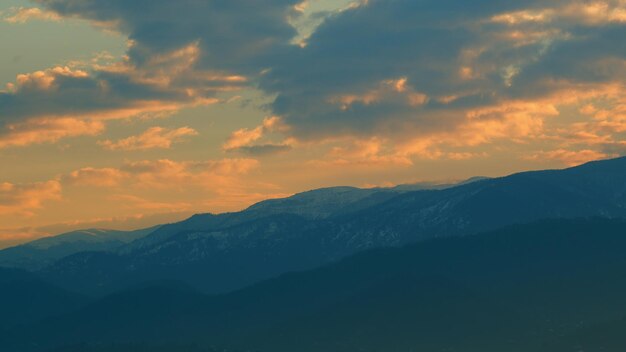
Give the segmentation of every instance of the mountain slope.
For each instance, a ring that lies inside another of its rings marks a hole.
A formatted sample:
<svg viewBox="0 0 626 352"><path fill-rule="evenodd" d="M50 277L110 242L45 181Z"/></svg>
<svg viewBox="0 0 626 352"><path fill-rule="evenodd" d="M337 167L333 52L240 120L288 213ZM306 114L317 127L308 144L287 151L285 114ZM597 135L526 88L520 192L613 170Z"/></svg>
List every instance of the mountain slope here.
<svg viewBox="0 0 626 352"><path fill-rule="evenodd" d="M208 292L226 292L288 271L309 269L369 248L401 245L436 237L471 234L517 223L525 223L547 218L570 218L594 216L626 217L626 157L591 163L570 169L521 173L502 178L481 180L445 189L407 192L392 195L385 189L367 195L351 189L343 189L338 192L347 192L351 201L336 207L332 215L320 215L318 204L323 204L333 197L319 197L325 201L305 201L312 194L307 194L261 204L243 212L217 215L207 214L195 216L183 222L164 226L153 233L122 248L115 254L80 253L63 259L40 272L53 282L76 291L94 294L122 289L130 283L144 280L179 279ZM297 198L302 196L303 210L294 205ZM259 210L265 208L271 209L264 213Z"/></svg>
<svg viewBox="0 0 626 352"><path fill-rule="evenodd" d="M0 251L0 266L21 268L31 270L41 268L52 263L57 260L76 253L88 251L109 251L123 246L133 241L146 236L159 227L150 228L133 231L125 231L94 229L80 230L40 239L21 245L5 249Z"/></svg>
<svg viewBox="0 0 626 352"><path fill-rule="evenodd" d="M356 212L387 201L401 194L413 191L424 190L440 190L475 182L486 178L477 177L466 180L457 184L421 183L401 185L391 188L373 188L363 189L352 187L332 187L312 190L296 194L287 198L271 199L259 202L240 212L220 214L197 214L186 220L178 223L165 225L145 238L139 240L124 248L122 252L127 253L161 243L180 233L187 232L204 232L232 227L268 217L279 215L293 215L301 217L307 220L318 220Z"/></svg>
<svg viewBox="0 0 626 352"><path fill-rule="evenodd" d="M626 314L626 255L626 221L593 219L589 220L555 220L511 227L481 235L433 240L405 247L372 250L312 271L288 274L226 295L212 296L181 290L147 288L113 295L73 313L43 323L30 326L0 347L7 351L40 351L24 347L22 341L33 341L44 347L81 343L127 343L147 341L154 343L198 343L230 349L279 352L284 351L417 351L524 352L539 351L546 342L578 331L582 327L619 319Z"/></svg>
<svg viewBox="0 0 626 352"><path fill-rule="evenodd" d="M78 308L87 302L87 298L65 291L59 288L43 282L35 276L31 274L20 270L0 268L0 329L12 326L21 325L34 322L51 316L71 311Z"/></svg>

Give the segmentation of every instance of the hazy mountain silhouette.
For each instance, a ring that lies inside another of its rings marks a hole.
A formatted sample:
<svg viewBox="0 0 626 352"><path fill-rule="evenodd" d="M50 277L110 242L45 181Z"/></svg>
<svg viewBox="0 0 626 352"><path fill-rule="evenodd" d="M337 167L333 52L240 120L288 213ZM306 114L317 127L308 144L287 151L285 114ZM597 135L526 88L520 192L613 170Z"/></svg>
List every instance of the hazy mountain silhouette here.
<svg viewBox="0 0 626 352"><path fill-rule="evenodd" d="M182 231L233 225L276 214L296 214L312 219L326 217L357 209L362 209L389 199L403 192L425 189L442 189L455 186L455 184L442 184L433 182L402 185L391 188L381 188L361 189L353 187L332 187L304 192L287 198L266 200L253 205L243 212L216 215L208 214L197 215L183 222L158 226L134 231L125 231L101 229L87 229L74 231L40 239L6 249L0 251L0 266L34 270L50 264L59 259L81 252L111 252L125 245L152 234L150 240L138 241L132 246L126 246L121 252L127 252L159 242ZM469 179L458 184L473 182L476 179Z"/></svg>
<svg viewBox="0 0 626 352"><path fill-rule="evenodd" d="M518 225L479 235L432 240L404 247L371 250L311 271L287 274L225 295L209 296L185 289L166 287L148 287L118 293L92 303L76 311L10 332L0 347L4 351L42 351L63 345L88 344L98 346L109 344L197 344L232 350L280 352L285 351L423 351L522 352L545 351L545 346L575 343L578 337L586 338L584 351L603 351L600 346L617 346L626 334L626 326L620 319L626 315L626 255L626 220L550 220L527 225ZM602 334L594 340L594 331Z"/></svg>
<svg viewBox="0 0 626 352"><path fill-rule="evenodd" d="M42 281L32 274L21 270L0 268L0 329L30 323L58 314L74 310L88 302L88 298L71 293Z"/></svg>
<svg viewBox="0 0 626 352"><path fill-rule="evenodd" d="M525 223L547 218L571 218L593 216L626 217L626 158L589 163L575 168L522 173L495 179L484 179L444 189L403 192L386 189L363 190L351 188L326 189L303 193L289 198L262 202L238 213L196 215L182 222L163 226L149 235L111 252L79 253L62 259L42 270L41 275L63 287L90 294L102 294L122 289L136 282L148 280L181 280L208 292L226 292L288 271L309 269L367 249L386 246L396 246L436 237L471 234L517 223Z"/></svg>
<svg viewBox="0 0 626 352"><path fill-rule="evenodd" d="M57 260L76 253L87 251L108 251L116 249L145 236L159 228L159 226L133 231L126 231L95 229L80 230L66 233L51 237L42 238L25 244L5 249L0 251L0 266L5 267L12 267L28 269L32 270L41 268L52 263Z"/></svg>

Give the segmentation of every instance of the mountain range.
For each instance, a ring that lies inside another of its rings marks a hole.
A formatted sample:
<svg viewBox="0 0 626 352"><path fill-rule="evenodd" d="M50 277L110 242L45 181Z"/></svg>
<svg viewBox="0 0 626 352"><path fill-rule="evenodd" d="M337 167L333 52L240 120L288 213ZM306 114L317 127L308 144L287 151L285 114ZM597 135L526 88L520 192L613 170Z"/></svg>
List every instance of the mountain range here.
<svg viewBox="0 0 626 352"><path fill-rule="evenodd" d="M241 212L221 214L200 214L178 223L165 225L132 242L107 251L80 252L60 259L38 270L38 274L55 284L83 294L102 295L131 287L138 282L166 280L180 280L205 292L220 293L231 291L290 271L311 269L367 249L408 244L433 238L473 234L515 224L550 218L605 217L626 217L626 157L590 163L569 169L526 172L500 178L478 180L450 187L411 191L403 189L360 189L343 187L310 191L287 198L261 202Z"/></svg>
<svg viewBox="0 0 626 352"><path fill-rule="evenodd" d="M60 259L68 256L74 254L87 251L111 251L119 248L151 233L155 231L159 226L133 231L123 231L99 229L94 229L80 230L66 233L51 237L42 238L28 243L5 249L0 251L0 266L36 270L51 264Z"/></svg>
<svg viewBox="0 0 626 352"><path fill-rule="evenodd" d="M314 190L286 198L263 201L240 212L221 214L198 214L184 221L136 231L83 230L48 238L0 251L0 273L0 350L9 352L144 351L240 352L245 351L365 351L565 352L590 351L622 351L626 349L626 255L626 158L594 162L568 169L526 172L495 179L480 178L459 184L365 189L342 187Z"/></svg>
<svg viewBox="0 0 626 352"><path fill-rule="evenodd" d="M516 225L477 235L429 240L402 247L373 249L309 271L285 274L227 294L207 295L187 286L161 283L124 291L85 303L78 308L18 327L8 328L0 336L0 348L6 352L103 350L107 352L141 350L138 346L183 346L191 341L199 346L197 350L212 349L223 351L330 351L409 351L530 352L621 351L625 349L626 317L626 255L626 220L596 219L546 220L524 225ZM178 347L169 347L168 351L179 351Z"/></svg>

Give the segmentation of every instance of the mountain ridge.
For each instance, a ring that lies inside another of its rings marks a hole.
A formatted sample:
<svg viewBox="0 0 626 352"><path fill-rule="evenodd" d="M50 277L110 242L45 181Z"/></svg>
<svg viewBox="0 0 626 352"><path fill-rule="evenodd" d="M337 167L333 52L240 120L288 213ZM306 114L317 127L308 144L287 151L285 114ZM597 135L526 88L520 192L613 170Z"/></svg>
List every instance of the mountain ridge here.
<svg viewBox="0 0 626 352"><path fill-rule="evenodd" d="M592 219L546 220L524 225L516 225L473 236L434 239L398 248L379 248L357 254L312 270L288 273L227 294L209 295L177 288L141 288L114 294L78 310L27 327L3 344L7 352L37 352L64 344L138 343L146 340L156 344L196 343L226 350L287 352L296 350L305 352L380 351L400 352L408 350L490 352L535 352L554 339L566 339L565 346L577 345L570 334L608 322L617 322L615 330L624 333L620 320L626 313L626 283L621 279L626 273L626 258L622 255L626 247L626 219ZM610 333L611 344L618 344L623 334ZM25 347L23 341L35 341L39 348ZM594 345L590 343L587 349L595 352Z"/></svg>
<svg viewBox="0 0 626 352"><path fill-rule="evenodd" d="M265 203L247 212L196 215L182 222L163 226L149 235L121 248L110 256L80 253L60 260L42 270L41 274L55 284L83 293L96 294L102 289L109 293L128 286L128 282L147 280L164 280L180 278L206 292L227 292L288 271L309 269L370 248L402 245L431 238L474 234L517 223L525 223L547 218L571 218L595 216L626 218L626 158L618 158L567 169L526 172L493 179L485 179L444 189L403 192L390 196L387 190L358 195L356 203L339 204L332 215L320 217L315 205L307 216L295 208L288 212L277 211L273 200L267 213L256 211L269 203ZM291 203L294 197L278 201ZM359 206L361 199L367 205ZM306 197L311 194L293 196Z"/></svg>

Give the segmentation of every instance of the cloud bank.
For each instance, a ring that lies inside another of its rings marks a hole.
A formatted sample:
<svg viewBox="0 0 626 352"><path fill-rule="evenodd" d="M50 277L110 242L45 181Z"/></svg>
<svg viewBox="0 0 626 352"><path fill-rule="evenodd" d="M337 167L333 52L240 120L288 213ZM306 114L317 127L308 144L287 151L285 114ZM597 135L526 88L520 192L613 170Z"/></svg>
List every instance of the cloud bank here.
<svg viewBox="0 0 626 352"><path fill-rule="evenodd" d="M213 98L215 93L254 86L274 99L268 108L271 115L278 116L289 129L285 136L307 142L354 136L362 140L376 137L389 142L395 154L411 153L409 145L430 145L430 154L445 153L451 143L433 143L441 138L455 142L468 137L468 131L475 133L465 147L515 138L519 142L557 133L582 116L558 118L583 105L602 105L614 113L624 99L621 94L610 94L610 87L622 88L626 72L624 36L626 32L626 4L620 0L592 1L556 0L543 1L375 0L360 2L326 15L303 43L294 43L299 31L292 25L303 12L306 4L291 0L271 0L262 4L249 0L221 1L154 1L38 0L44 11L68 18L80 18L126 35L130 41L126 61L87 73L59 68L21 76L0 98L0 117L6 123L49 115L68 117L111 118L149 112L151 107L176 109ZM224 146L224 150L254 151L288 149L284 144L266 143L255 147L249 144L259 135L258 129L237 130ZM612 127L590 125L609 141L601 148L608 148L621 138L618 121ZM581 140L581 146L558 144L554 148L589 149ZM554 114L538 111L537 105L550 106ZM573 97L564 102L556 98L570 93ZM598 92L594 97L585 93L591 90Z"/></svg>

